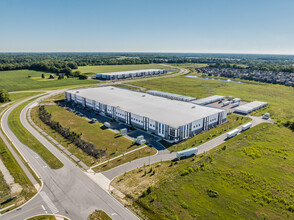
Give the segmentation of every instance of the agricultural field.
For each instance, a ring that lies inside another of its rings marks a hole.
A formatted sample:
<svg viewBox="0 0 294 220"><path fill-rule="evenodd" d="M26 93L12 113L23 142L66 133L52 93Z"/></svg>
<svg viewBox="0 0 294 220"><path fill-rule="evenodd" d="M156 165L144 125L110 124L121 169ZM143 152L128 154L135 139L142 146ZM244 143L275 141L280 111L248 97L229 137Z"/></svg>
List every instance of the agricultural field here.
<svg viewBox="0 0 294 220"><path fill-rule="evenodd" d="M0 88L5 89L9 91L13 91L34 90L57 89L63 87L68 87L77 85L97 84L99 81L91 80L81 80L72 78L59 80L57 79L48 79L50 73L46 73L38 71L26 70L12 70L10 71L0 71ZM41 75L44 73L45 75L45 79L42 79Z"/></svg>
<svg viewBox="0 0 294 220"><path fill-rule="evenodd" d="M294 164L294 136L292 131L286 128L270 124L260 124L219 146L208 153L176 162L164 162L150 165L156 170L155 176L149 173L149 167L134 170L113 180L112 185L127 195L125 202L144 218L149 219L253 219L294 219L294 174L293 170ZM147 174L143 172L147 169Z"/></svg>
<svg viewBox="0 0 294 220"><path fill-rule="evenodd" d="M172 78L165 78L131 83L135 85L144 87L149 90L152 89L180 94L194 97L201 98L216 94L221 95L238 97L245 101L253 101L255 100L268 102L269 107L260 111L259 114L266 112L270 112L272 119L283 120L294 118L294 112L293 108L294 98L294 88L281 85L263 84L250 84L226 82L198 79L183 77L176 77Z"/></svg>
<svg viewBox="0 0 294 220"><path fill-rule="evenodd" d="M101 158L97 159L89 155L84 152L73 143L64 138L55 131L50 128L41 121L38 116L38 107L35 107L32 111L32 120L41 128L51 136L59 142L88 166L92 166L96 164L110 159L140 147L136 145L130 140L122 136L118 136L113 132L107 129L101 129L101 123L90 123L86 118L75 115L75 113L67 111L61 107L55 105L45 106L45 109L52 114L52 120L57 121L63 126L69 128L73 131L78 133L82 133L82 139L95 145L95 148L105 150L107 155ZM146 145L146 150L142 149L130 154L126 155L119 159L115 160L95 169L97 171L105 170L123 163L142 157L149 155L151 149L151 155L155 154L156 150L147 146Z"/></svg>
<svg viewBox="0 0 294 220"><path fill-rule="evenodd" d="M168 68L162 65L156 64L138 64L134 65L107 65L89 66L82 66L78 67L78 70L85 74L92 76L95 74L100 73L112 72L123 71L133 70L148 69L156 68L159 69L163 69Z"/></svg>

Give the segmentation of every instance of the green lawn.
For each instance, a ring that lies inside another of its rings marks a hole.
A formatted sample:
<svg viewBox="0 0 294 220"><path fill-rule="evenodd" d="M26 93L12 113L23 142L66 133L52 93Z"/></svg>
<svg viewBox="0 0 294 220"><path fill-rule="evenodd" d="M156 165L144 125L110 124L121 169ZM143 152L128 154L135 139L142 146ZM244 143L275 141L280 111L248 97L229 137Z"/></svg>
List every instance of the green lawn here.
<svg viewBox="0 0 294 220"><path fill-rule="evenodd" d="M57 159L52 153L35 138L32 134L27 131L20 121L20 114L23 108L30 103L33 99L32 99L20 105L13 110L9 116L8 121L9 126L10 128L19 139L20 141L28 146L42 157L51 168L56 169L60 168L63 166L62 162Z"/></svg>
<svg viewBox="0 0 294 220"><path fill-rule="evenodd" d="M106 156L101 158L97 159L85 153L73 143L64 138L56 132L51 129L41 121L38 117L37 112L37 108L34 108L32 112L32 118L37 125L45 131L51 136L58 141L72 153L76 156L88 166L92 166L96 164L117 156L137 148L141 146L133 145L132 141L123 137L115 137L115 133L109 130L108 129L104 130L100 128L101 123L96 123L92 124L86 119L66 110L61 107L57 106L46 106L46 110L52 114L52 119L59 122L62 126L70 128L73 131L80 133L82 132L82 138L86 141L94 144L97 149L101 149L106 150ZM122 163L130 161L137 158L149 155L149 151L145 153L145 150L139 150L138 152L127 155L121 159L115 160L106 164L106 166L102 166L95 169L97 171L105 170ZM150 154L154 154L156 152L153 148Z"/></svg>
<svg viewBox="0 0 294 220"><path fill-rule="evenodd" d="M10 96L11 101L15 101L16 100L25 98L41 94L40 92L19 92L15 93L9 93L9 98Z"/></svg>
<svg viewBox="0 0 294 220"><path fill-rule="evenodd" d="M293 132L286 128L270 124L260 124L223 144L201 157L185 159L171 166L171 162L167 162L151 165L157 169L156 175L152 176L148 175L144 176L142 169L133 171L115 179L113 183L115 187L129 195L134 200L133 207L143 216L149 219L270 219L294 219L294 203L294 153L293 149L294 137ZM152 192L143 198L139 198L149 185L154 185ZM184 174L189 167L191 173Z"/></svg>
<svg viewBox="0 0 294 220"><path fill-rule="evenodd" d="M136 70L145 69L153 69L151 68L164 69L168 67L165 67L165 66L157 64L138 64L134 65L107 65L89 66L81 66L77 69L83 73L91 75L93 75L97 73L116 72L119 71Z"/></svg>
<svg viewBox="0 0 294 220"><path fill-rule="evenodd" d="M46 89L57 89L61 87L68 87L76 85L97 84L99 81L89 80L82 80L70 78L71 79L64 79L60 80L56 79L47 79L50 74L45 72L46 79L41 79L41 75L43 72L28 70L12 70L10 71L0 71L0 87L9 91L35 90ZM32 78L28 78L29 75Z"/></svg>
<svg viewBox="0 0 294 220"><path fill-rule="evenodd" d="M202 98L211 95L219 94L219 95L239 97L246 101L253 101L255 100L269 102L269 107L260 111L260 115L261 114L267 111L271 113L272 118L277 119L286 120L284 119L294 118L294 112L293 108L294 98L294 88L281 85L263 84L258 85L254 84L245 84L216 81L183 77L176 77L172 78L165 78L145 81L132 83L132 84L145 87L145 88L181 94L198 98Z"/></svg>

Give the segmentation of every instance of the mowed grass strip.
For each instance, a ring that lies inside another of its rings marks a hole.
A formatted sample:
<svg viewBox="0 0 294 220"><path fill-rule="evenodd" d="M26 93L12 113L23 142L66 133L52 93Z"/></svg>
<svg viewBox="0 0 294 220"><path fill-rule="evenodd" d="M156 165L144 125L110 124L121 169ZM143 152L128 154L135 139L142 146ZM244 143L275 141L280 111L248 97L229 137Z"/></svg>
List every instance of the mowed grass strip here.
<svg viewBox="0 0 294 220"><path fill-rule="evenodd" d="M63 166L62 162L58 159L44 146L28 131L25 128L21 123L20 118L20 114L23 108L31 102L34 100L32 99L28 101L23 103L15 108L11 113L8 119L8 123L10 128L18 138L21 142L25 144L41 156L48 165L53 169L58 169L62 167L64 167Z"/></svg>
<svg viewBox="0 0 294 220"><path fill-rule="evenodd" d="M168 146L168 150L173 151L178 151L198 146L226 132L230 131L230 130L248 122L252 120L251 118L232 114L228 114L227 117L227 122L218 126L217 127L204 132L197 135L181 143L173 145L169 147Z"/></svg>
<svg viewBox="0 0 294 220"><path fill-rule="evenodd" d="M152 166L156 171L155 175L144 175L144 167L132 171L115 179L112 183L117 189L128 195L131 199L126 199L139 214L148 219L264 219L294 219L294 195L293 191L294 185L294 145L294 137L293 132L286 128L271 124L260 124L229 140L215 149L203 155L179 161L175 163L168 162L153 164ZM151 192L144 197L140 196L150 185L154 186Z"/></svg>
<svg viewBox="0 0 294 220"><path fill-rule="evenodd" d="M78 70L85 74L90 75L94 75L98 73L116 72L121 71L139 70L144 69L164 69L168 67L162 65L156 64L136 64L134 65L105 65L87 66L82 66L78 67Z"/></svg>
<svg viewBox="0 0 294 220"><path fill-rule="evenodd" d="M48 112L52 114L52 120L57 121L64 127L71 128L69 129L78 133L82 133L82 138L86 141L94 144L97 149L101 149L105 150L107 155L104 157L97 159L89 155L84 152L73 143L65 139L55 131L54 131L40 120L38 116L38 109L33 107L32 114L32 118L37 125L41 128L47 133L59 142L88 166L92 166L120 155L135 149L141 146L134 145L132 141L122 136L116 137L115 133L107 129L101 129L101 123L90 123L85 117L81 117L76 115L72 112L70 112L59 106L53 105L45 107ZM125 155L125 159L120 162L126 161L125 162L135 159L140 156L135 153L128 155L130 156ZM141 150L137 150L141 153L140 157L147 155ZM116 162L115 164L120 164ZM152 154L154 153L152 150ZM110 163L113 164L114 162Z"/></svg>
<svg viewBox="0 0 294 220"><path fill-rule="evenodd" d="M46 73L38 71L26 70L12 70L8 71L0 71L0 88L10 91L36 90L55 89L66 87L69 87L77 85L85 85L96 84L100 81L90 79L86 80L80 80L75 78L63 79L60 80L56 79L48 79L50 73ZM45 73L45 80L40 76Z"/></svg>

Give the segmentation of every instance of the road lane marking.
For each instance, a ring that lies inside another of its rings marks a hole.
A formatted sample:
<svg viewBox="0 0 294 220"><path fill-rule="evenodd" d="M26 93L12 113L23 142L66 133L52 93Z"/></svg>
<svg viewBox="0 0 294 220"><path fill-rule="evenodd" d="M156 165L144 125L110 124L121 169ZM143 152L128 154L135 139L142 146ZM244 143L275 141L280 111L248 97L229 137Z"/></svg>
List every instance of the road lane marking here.
<svg viewBox="0 0 294 220"><path fill-rule="evenodd" d="M36 206L26 211L20 213L8 219L9 220L13 219L23 214L31 211L37 208L39 208L39 205Z"/></svg>
<svg viewBox="0 0 294 220"><path fill-rule="evenodd" d="M40 195L46 204L52 212L54 214L59 212L59 211L55 205L54 205L52 201L48 196L46 193L47 192L42 191L41 193L40 191Z"/></svg>

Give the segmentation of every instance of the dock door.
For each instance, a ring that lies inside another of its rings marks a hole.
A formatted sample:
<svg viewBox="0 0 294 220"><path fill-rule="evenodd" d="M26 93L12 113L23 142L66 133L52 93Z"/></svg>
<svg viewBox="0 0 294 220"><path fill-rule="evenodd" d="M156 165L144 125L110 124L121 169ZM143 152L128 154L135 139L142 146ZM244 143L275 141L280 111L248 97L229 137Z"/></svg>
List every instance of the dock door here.
<svg viewBox="0 0 294 220"><path fill-rule="evenodd" d="M147 131L149 126L148 127L149 123L149 118L145 117L143 117L143 129Z"/></svg>
<svg viewBox="0 0 294 220"><path fill-rule="evenodd" d="M126 114L126 122L127 124L131 124L131 113L127 112L125 112Z"/></svg>
<svg viewBox="0 0 294 220"><path fill-rule="evenodd" d="M203 130L208 130L209 121L209 117L205 117L203 120Z"/></svg>

